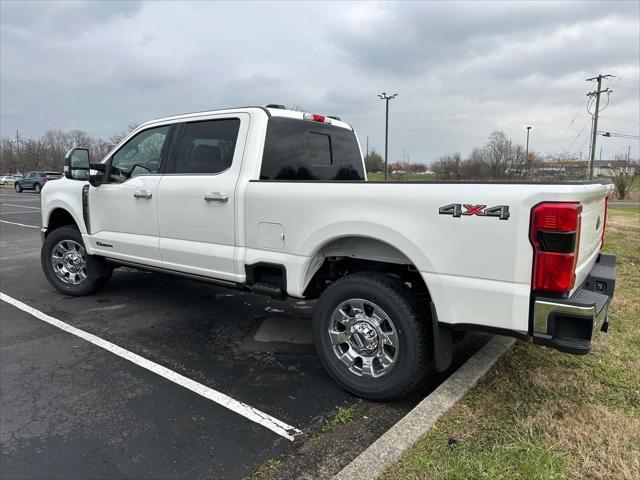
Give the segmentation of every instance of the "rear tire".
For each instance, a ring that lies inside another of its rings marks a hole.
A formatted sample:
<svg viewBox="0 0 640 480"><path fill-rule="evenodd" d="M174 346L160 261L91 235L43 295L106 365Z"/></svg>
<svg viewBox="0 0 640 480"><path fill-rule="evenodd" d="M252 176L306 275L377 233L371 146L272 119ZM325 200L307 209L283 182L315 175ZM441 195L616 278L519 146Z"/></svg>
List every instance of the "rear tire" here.
<svg viewBox="0 0 640 480"><path fill-rule="evenodd" d="M21 184L17 183L15 183L15 190L17 193L21 193L23 190Z"/></svg>
<svg viewBox="0 0 640 480"><path fill-rule="evenodd" d="M41 262L44 273L48 281L55 289L64 294L74 296L80 296L92 294L104 286L110 279L114 268L102 258L86 254L85 247L79 230L71 226L63 226L51 232L44 241L41 252Z"/></svg>
<svg viewBox="0 0 640 480"><path fill-rule="evenodd" d="M413 292L400 280L387 274L375 273L359 273L347 276L334 282L321 294L314 314L313 329L315 346L323 364L332 378L346 390L355 395L372 400L387 400L405 395L416 388L422 381L431 368L430 362L432 343L428 333L429 317L423 313Z"/></svg>
<svg viewBox="0 0 640 480"><path fill-rule="evenodd" d="M35 193L40 194L41 190L41 188L40 184L36 183L34 186Z"/></svg>

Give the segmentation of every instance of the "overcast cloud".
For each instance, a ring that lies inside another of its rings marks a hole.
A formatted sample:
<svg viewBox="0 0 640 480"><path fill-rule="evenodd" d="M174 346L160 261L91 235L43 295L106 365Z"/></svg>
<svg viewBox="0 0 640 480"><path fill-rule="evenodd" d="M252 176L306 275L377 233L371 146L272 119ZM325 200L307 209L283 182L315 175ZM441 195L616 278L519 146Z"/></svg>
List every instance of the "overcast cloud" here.
<svg viewBox="0 0 640 480"><path fill-rule="evenodd" d="M593 86L584 80L600 73L617 75L604 85L614 90L598 129L635 135L640 135L640 1L464 3L443 2L399 3L238 3L30 2L2 1L0 5L0 134L37 136L50 129L81 129L105 137L124 129L128 124L179 113L242 105L299 104L309 111L338 115L355 126L364 150L366 139L380 152L384 146L384 103L376 98L381 91L399 94L391 103L390 161L401 160L404 148L411 161L429 162L441 154L457 151L468 153L473 146L483 144L492 131L499 129L524 144L526 125L532 125L531 149L542 152L567 149L587 155L590 116L586 112L586 94ZM600 137L604 158L632 147L632 157L638 157L640 141Z"/></svg>

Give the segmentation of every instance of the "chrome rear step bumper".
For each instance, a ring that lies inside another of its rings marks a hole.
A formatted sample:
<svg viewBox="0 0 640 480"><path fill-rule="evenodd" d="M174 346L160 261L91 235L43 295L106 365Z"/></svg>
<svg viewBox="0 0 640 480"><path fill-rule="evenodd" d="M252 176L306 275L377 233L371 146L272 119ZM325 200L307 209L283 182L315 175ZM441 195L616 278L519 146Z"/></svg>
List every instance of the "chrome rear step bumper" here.
<svg viewBox="0 0 640 480"><path fill-rule="evenodd" d="M585 354L589 353L594 335L600 330L607 331L608 327L608 313L615 287L616 271L614 255L606 254L600 254L596 263L584 283L568 298L554 298L535 295L533 299L532 324L532 332L534 343L541 344L564 352L576 354Z"/></svg>

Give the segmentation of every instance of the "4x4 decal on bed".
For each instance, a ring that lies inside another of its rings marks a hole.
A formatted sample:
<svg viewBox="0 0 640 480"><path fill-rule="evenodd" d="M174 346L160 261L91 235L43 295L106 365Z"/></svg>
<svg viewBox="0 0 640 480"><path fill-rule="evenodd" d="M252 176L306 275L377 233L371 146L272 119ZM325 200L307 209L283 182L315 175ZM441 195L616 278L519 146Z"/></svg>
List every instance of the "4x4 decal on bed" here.
<svg viewBox="0 0 640 480"><path fill-rule="evenodd" d="M510 214L508 205L500 205L486 208L488 207L485 205L459 204L448 204L450 205L443 206L439 208L439 214L444 215L451 215L456 218L463 216L474 216L472 215L482 216L497 217L501 220L508 220ZM464 206L465 211L461 210Z"/></svg>

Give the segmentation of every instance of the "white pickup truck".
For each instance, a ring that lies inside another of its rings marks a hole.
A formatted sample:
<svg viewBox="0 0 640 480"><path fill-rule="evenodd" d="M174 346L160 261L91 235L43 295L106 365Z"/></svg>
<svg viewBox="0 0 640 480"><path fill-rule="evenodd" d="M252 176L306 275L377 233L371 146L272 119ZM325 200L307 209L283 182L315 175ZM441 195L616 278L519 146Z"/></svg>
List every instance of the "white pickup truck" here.
<svg viewBox="0 0 640 480"><path fill-rule="evenodd" d="M132 132L99 163L90 163L87 149L73 148L65 159L65 179L48 183L42 191L42 267L49 282L67 296L93 293L110 279L113 269L120 265L168 273L281 298L318 299L312 324L317 352L330 375L348 391L368 399L384 399L400 396L414 388L432 369L443 371L450 366L453 333L476 329L511 336L575 354L589 353L593 334L608 327L607 315L615 284L615 256L602 253L609 185L606 181L551 183L388 183L367 181L360 146L351 126L335 117L289 111L278 106L238 108L181 115L147 122Z"/></svg>

